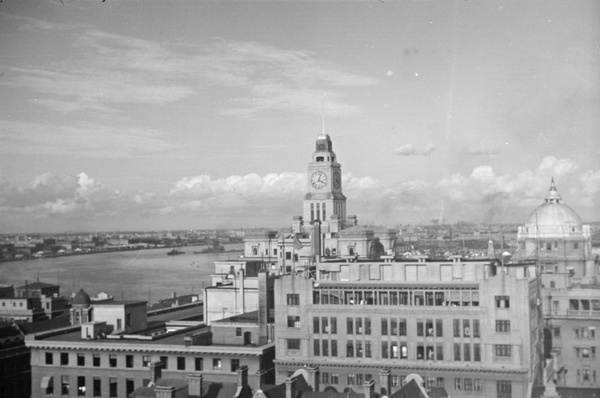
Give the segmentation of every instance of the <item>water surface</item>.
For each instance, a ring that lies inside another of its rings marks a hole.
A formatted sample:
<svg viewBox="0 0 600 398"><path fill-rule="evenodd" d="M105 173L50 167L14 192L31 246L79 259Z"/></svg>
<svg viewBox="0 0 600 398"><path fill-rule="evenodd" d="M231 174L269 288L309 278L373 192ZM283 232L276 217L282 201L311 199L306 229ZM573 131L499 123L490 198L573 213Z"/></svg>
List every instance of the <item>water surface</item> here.
<svg viewBox="0 0 600 398"><path fill-rule="evenodd" d="M226 250L240 250L236 252L194 254L194 250L199 252L204 247L183 247L184 254L172 256L166 254L171 248L76 255L54 258L46 258L0 263L0 283L18 286L24 285L26 280L31 283L38 279L43 282L61 285L61 295L67 295L81 287L92 296L104 292L114 296L116 300L141 300L153 302L170 296L174 291L179 295L194 293L199 294L204 286L210 286L211 280L210 276L214 271L214 262L238 258L242 254L243 244L225 245Z"/></svg>

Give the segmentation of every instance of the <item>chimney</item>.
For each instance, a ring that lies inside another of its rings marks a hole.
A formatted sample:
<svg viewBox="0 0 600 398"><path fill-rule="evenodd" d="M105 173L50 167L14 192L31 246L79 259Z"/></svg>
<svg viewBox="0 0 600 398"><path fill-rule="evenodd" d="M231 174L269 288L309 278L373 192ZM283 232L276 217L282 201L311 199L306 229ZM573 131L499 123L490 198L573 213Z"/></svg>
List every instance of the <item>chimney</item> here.
<svg viewBox="0 0 600 398"><path fill-rule="evenodd" d="M188 393L190 398L198 398L202 397L203 374L187 374L188 384Z"/></svg>
<svg viewBox="0 0 600 398"><path fill-rule="evenodd" d="M319 386L320 372L318 367L314 366L315 367L311 366L306 369L308 374L308 380L307 381L314 391L317 392L319 391Z"/></svg>
<svg viewBox="0 0 600 398"><path fill-rule="evenodd" d="M382 396L387 395L387 396L391 395L391 370L389 369L381 369L379 372L380 389L380 393Z"/></svg>
<svg viewBox="0 0 600 398"><path fill-rule="evenodd" d="M260 271L258 274L258 300L259 340L259 345L267 344L268 338L269 308L268 295L269 284L268 281L268 272L264 271Z"/></svg>
<svg viewBox="0 0 600 398"><path fill-rule="evenodd" d="M295 398L297 393L296 389L297 387L296 386L297 376L293 376L295 377L288 377L285 382L286 384L286 393L285 398Z"/></svg>
<svg viewBox="0 0 600 398"><path fill-rule="evenodd" d="M374 398L375 396L375 387L374 389L375 384L374 380L368 380L370 381L365 381L363 384L364 394L364 398Z"/></svg>
<svg viewBox="0 0 600 398"><path fill-rule="evenodd" d="M156 398L174 398L175 396L175 387L173 386L156 386L155 389Z"/></svg>
<svg viewBox="0 0 600 398"><path fill-rule="evenodd" d="M293 216L292 227L292 231L297 234L303 232L303 217L301 216Z"/></svg>
<svg viewBox="0 0 600 398"><path fill-rule="evenodd" d="M158 361L153 361L150 365L150 373L151 381L155 386L157 382L162 376L162 369L163 365L162 362Z"/></svg>
<svg viewBox="0 0 600 398"><path fill-rule="evenodd" d="M238 388L246 387L248 384L248 366L246 365L242 365L236 370L237 374L237 382Z"/></svg>
<svg viewBox="0 0 600 398"><path fill-rule="evenodd" d="M241 366L236 370L237 374L237 388L236 392L233 397L233 398L237 398L242 396L244 392L244 391L248 389L248 366L244 365L242 366Z"/></svg>
<svg viewBox="0 0 600 398"><path fill-rule="evenodd" d="M176 298L177 296L177 292L172 292L172 298Z"/></svg>

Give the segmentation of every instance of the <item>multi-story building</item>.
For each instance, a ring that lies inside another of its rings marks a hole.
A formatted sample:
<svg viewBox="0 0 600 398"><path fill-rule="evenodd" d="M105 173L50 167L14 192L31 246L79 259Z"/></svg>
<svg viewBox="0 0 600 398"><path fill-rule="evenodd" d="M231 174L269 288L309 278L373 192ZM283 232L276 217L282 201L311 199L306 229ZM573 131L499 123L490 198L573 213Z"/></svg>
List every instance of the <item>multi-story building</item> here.
<svg viewBox="0 0 600 398"><path fill-rule="evenodd" d="M600 334L600 301L599 264L594 261L592 253L590 226L583 224L578 214L570 207L563 203L552 179L550 188L543 204L535 209L524 226L519 227L517 240L519 247L516 257L520 259L533 259L539 262L541 270L543 314L546 331L546 356L555 358L555 382L558 386L569 387L600 388Z"/></svg>
<svg viewBox="0 0 600 398"><path fill-rule="evenodd" d="M42 397L62 396L113 397L125 397L137 391L136 396L145 396L143 392L150 388L154 395L163 390L170 391L185 386L197 390L199 379L210 390L209 383L216 382L229 387L239 386L240 368L244 371L247 388L258 389L265 383L272 383L274 379L273 361L275 352L274 344L265 337L267 316L266 303L257 311L217 321L207 328L202 321L202 303L198 302L167 309L147 317L146 302L110 302L93 303L82 289L74 298L71 313L72 326L54 331L27 336L26 343L31 351L32 394Z"/></svg>
<svg viewBox="0 0 600 398"><path fill-rule="evenodd" d="M277 381L281 382L297 369L307 365L320 368L321 388L340 392L348 388L362 389L363 382L373 380L378 392L391 395L404 384L405 377L412 373L420 374L428 388L443 387L454 397L484 396L489 397L527 397L534 383L542 380L540 363L542 343L539 289L534 263L512 264L503 268L491 261L464 261L457 258L450 261L356 262L336 261L317 263L315 275L286 275L275 282L277 357ZM393 391L387 391L389 380Z"/></svg>

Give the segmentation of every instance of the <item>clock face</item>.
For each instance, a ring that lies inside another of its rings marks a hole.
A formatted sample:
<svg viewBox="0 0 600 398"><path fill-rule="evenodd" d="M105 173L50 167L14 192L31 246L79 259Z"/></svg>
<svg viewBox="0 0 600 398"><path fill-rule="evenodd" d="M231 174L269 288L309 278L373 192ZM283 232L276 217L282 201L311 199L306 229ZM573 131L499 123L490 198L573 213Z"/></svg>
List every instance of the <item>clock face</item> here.
<svg viewBox="0 0 600 398"><path fill-rule="evenodd" d="M317 171L312 174L311 179L311 183L314 188L320 189L324 187L326 185L327 181L327 177L325 173L321 171Z"/></svg>
<svg viewBox="0 0 600 398"><path fill-rule="evenodd" d="M339 172L337 171L335 171L333 177L333 184L336 189L339 189L341 185L341 177Z"/></svg>

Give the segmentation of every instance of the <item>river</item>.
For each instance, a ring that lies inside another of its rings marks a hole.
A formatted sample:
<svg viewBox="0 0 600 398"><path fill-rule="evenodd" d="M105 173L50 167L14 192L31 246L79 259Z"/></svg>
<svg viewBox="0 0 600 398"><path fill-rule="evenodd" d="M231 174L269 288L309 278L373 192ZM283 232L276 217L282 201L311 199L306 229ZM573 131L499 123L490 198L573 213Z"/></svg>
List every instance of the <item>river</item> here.
<svg viewBox="0 0 600 398"><path fill-rule="evenodd" d="M37 281L60 285L61 295L67 295L81 287L92 297L101 292L114 296L115 300L141 300L153 302L170 297L174 291L179 295L194 293L200 294L204 286L210 286L215 261L234 260L242 254L243 244L224 245L227 252L194 254L194 250L200 251L207 246L185 247L179 248L184 254L171 256L167 256L168 248L75 255L53 258L44 258L0 263L0 283L18 286Z"/></svg>

